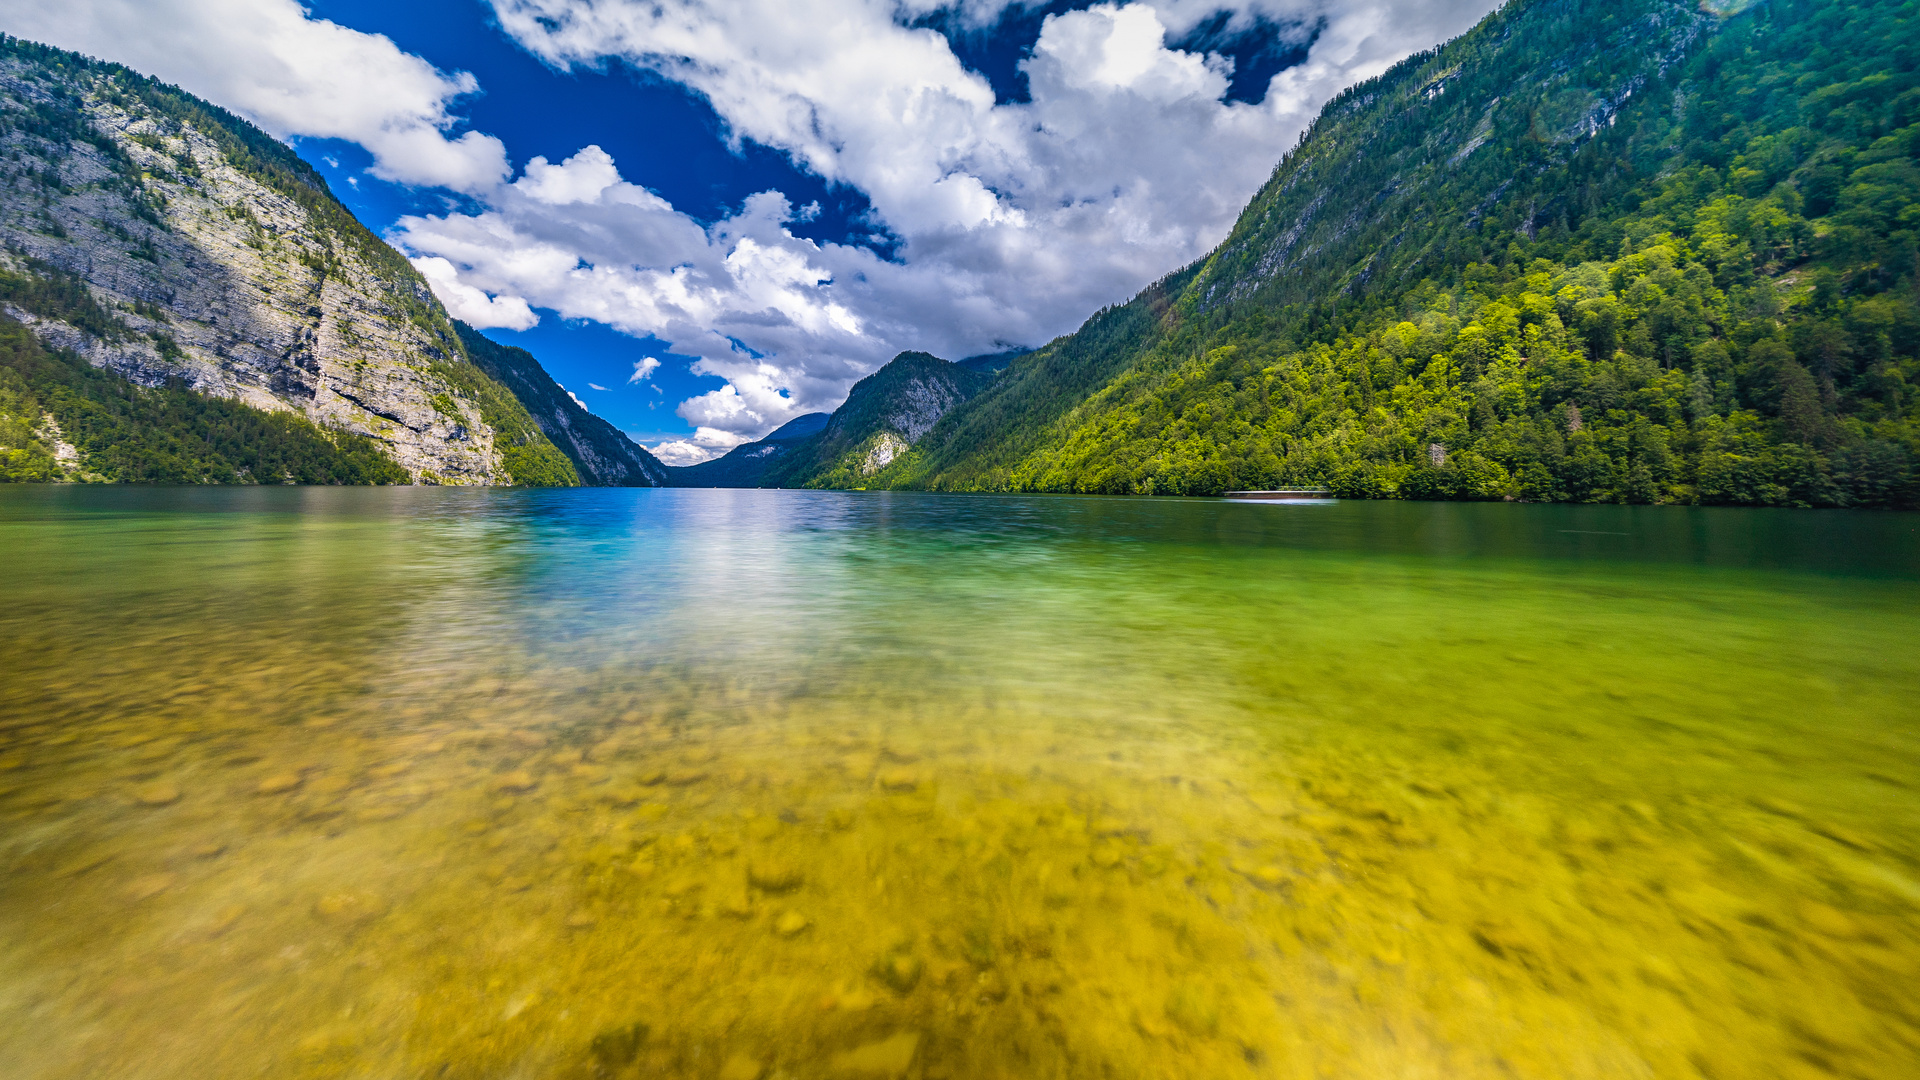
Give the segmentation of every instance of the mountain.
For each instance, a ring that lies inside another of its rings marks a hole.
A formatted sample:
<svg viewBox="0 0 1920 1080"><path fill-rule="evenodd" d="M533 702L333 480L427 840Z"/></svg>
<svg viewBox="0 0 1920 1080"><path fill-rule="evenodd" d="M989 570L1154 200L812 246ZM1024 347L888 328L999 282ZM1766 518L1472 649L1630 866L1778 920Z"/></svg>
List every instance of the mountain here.
<svg viewBox="0 0 1920 1080"><path fill-rule="evenodd" d="M821 431L828 424L831 414L822 412L806 414L790 421L759 441L738 446L722 457L692 466L671 467L672 482L678 486L695 487L758 487L772 464L785 454Z"/></svg>
<svg viewBox="0 0 1920 1080"><path fill-rule="evenodd" d="M855 384L844 402L819 432L774 460L760 479L763 486L800 487L856 487L900 458L944 416L994 382L995 376L943 360L925 352L903 352L877 371Z"/></svg>
<svg viewBox="0 0 1920 1080"><path fill-rule="evenodd" d="M217 107L119 66L0 36L0 432L0 477L168 482L405 482L447 484L575 484L580 477L511 392L474 365L442 306L413 266L356 220L329 192L324 180L282 143Z"/></svg>
<svg viewBox="0 0 1920 1080"><path fill-rule="evenodd" d="M533 355L523 349L497 344L456 319L452 323L468 356L482 371L510 391L523 404L546 437L568 457L584 483L595 486L667 486L671 481L663 464L607 421L591 413L545 372Z"/></svg>
<svg viewBox="0 0 1920 1080"><path fill-rule="evenodd" d="M1664 0L1513 0L1456 41L1410 59L1333 100L1212 253L1012 365L861 486L1211 495L1227 489L1326 484L1348 497L1881 506L1915 504L1920 432L1920 28L1915 0L1790 0L1681 3Z"/></svg>
<svg viewBox="0 0 1920 1080"><path fill-rule="evenodd" d="M1029 353L1034 350L1022 347L1017 347L999 352L968 357L955 362L958 366L982 373L992 374L1005 369L1016 359Z"/></svg>

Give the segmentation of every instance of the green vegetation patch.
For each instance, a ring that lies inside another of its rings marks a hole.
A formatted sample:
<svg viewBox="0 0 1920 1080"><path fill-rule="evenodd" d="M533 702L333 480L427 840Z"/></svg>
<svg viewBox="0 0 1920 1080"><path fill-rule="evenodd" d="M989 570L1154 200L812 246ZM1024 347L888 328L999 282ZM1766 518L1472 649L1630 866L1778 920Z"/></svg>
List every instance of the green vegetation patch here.
<svg viewBox="0 0 1920 1080"><path fill-rule="evenodd" d="M31 257L21 257L26 266L24 273L0 268L0 301L10 302L36 315L66 322L101 340L113 343L123 341L135 336L133 331L122 319L97 301L83 279Z"/></svg>
<svg viewBox="0 0 1920 1080"><path fill-rule="evenodd" d="M471 362L460 359L435 361L431 367L456 393L477 405L483 421L494 430L495 446L512 483L517 486L540 487L581 486L581 480L572 462L546 437L522 404L509 391ZM453 344L458 341L449 330L446 340ZM435 408L441 408L437 399L445 395L436 395Z"/></svg>
<svg viewBox="0 0 1920 1080"><path fill-rule="evenodd" d="M408 484L409 476L372 438L322 429L296 413L266 412L238 402L199 394L176 382L154 389L144 388L115 373L93 367L70 351L45 349L24 324L0 314L0 481L45 481L66 478L45 442L31 434L43 415L52 414L65 438L82 453L82 476L124 483L211 483Z"/></svg>
<svg viewBox="0 0 1920 1080"><path fill-rule="evenodd" d="M943 420L915 452L867 482L876 486L1209 495L1233 489L1327 483L1345 497L1880 507L1920 504L1920 2L1776 0L1725 18L1659 2L1509 5L1463 39L1351 90L1330 105L1215 254L1014 366L998 385Z"/></svg>

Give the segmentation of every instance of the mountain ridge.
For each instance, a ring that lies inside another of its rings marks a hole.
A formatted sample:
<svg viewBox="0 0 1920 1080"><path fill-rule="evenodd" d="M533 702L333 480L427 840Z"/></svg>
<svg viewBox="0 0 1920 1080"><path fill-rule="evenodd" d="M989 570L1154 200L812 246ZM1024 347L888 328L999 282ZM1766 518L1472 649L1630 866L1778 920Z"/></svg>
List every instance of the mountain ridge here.
<svg viewBox="0 0 1920 1080"><path fill-rule="evenodd" d="M996 375L958 365L924 352L906 350L850 388L848 397L819 432L770 465L762 480L774 486L853 487L882 470L905 453L945 415L995 381Z"/></svg>
<svg viewBox="0 0 1920 1080"><path fill-rule="evenodd" d="M372 440L416 484L574 484L579 476L513 396L471 363L440 302L408 261L360 224L294 151L232 114L122 66L0 35L0 145L6 156L0 200L0 271L9 280L4 316L28 328L50 354L74 357L125 382L62 379L24 353L14 377L36 403L94 401L181 389L227 400L257 412L296 414L326 442ZM209 482L287 480L228 469L232 461L216 453L194 477ZM16 449L45 460L44 417L17 417L29 434ZM97 447L74 449L84 457L136 433L132 427L96 431ZM112 476L67 468L70 477L140 478L143 466L123 460ZM135 409L153 423L181 413ZM209 445L205 432L180 431L190 444ZM181 459L160 472L195 474Z"/></svg>
<svg viewBox="0 0 1920 1080"><path fill-rule="evenodd" d="M551 443L569 458L584 484L592 486L667 486L671 481L665 466L649 452L565 391L526 350L493 342L463 322L454 319L453 325L472 362L516 396Z"/></svg>
<svg viewBox="0 0 1920 1080"><path fill-rule="evenodd" d="M1783 0L1699 8L1665 1L1515 0L1455 41L1411 58L1332 101L1215 251L1012 365L865 485L919 488L1206 495L1236 488L1329 483L1346 496L1852 506L1914 505L1920 428L1912 386L1920 374L1915 252L1916 26L1914 3Z"/></svg>

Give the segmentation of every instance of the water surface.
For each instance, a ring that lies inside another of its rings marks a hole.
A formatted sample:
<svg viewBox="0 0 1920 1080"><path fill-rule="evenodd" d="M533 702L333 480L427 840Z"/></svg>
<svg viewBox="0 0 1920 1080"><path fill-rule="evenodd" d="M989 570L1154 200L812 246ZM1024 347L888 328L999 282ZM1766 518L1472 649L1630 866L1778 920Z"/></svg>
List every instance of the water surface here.
<svg viewBox="0 0 1920 1080"><path fill-rule="evenodd" d="M1369 503L1298 507L1193 501L734 491L120 490L0 489L0 1056L10 1077L957 1077L1913 1077L1920 1041L1920 522L1915 516L1707 509Z"/></svg>

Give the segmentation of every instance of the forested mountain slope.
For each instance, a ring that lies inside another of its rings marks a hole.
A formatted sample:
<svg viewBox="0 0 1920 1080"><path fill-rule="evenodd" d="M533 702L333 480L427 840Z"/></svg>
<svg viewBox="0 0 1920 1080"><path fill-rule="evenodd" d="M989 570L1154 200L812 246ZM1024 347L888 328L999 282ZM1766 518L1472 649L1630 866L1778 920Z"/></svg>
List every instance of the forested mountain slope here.
<svg viewBox="0 0 1920 1080"><path fill-rule="evenodd" d="M1920 442L1920 166L1920 28L1915 0L1797 0L1700 6L1654 0L1515 0L1457 41L1406 62L1334 100L1214 253L1014 365L865 484L961 489L1209 494L1228 489L1328 483L1345 496L1873 506L1913 504Z"/></svg>
<svg viewBox="0 0 1920 1080"><path fill-rule="evenodd" d="M493 342L457 319L452 323L472 362L515 395L547 437L573 464L583 483L596 486L664 486L670 483L665 467L659 460L604 419L590 412L560 386L526 350Z"/></svg>
<svg viewBox="0 0 1920 1080"><path fill-rule="evenodd" d="M810 438L820 432L832 418L830 413L810 413L795 418L758 441L737 446L721 457L691 466L670 467L674 484L690 487L760 487L770 467L784 455L799 447L810 445Z"/></svg>
<svg viewBox="0 0 1920 1080"><path fill-rule="evenodd" d="M418 273L334 199L321 178L286 146L229 113L122 67L0 35L0 339L0 473L9 477L188 482L418 482L452 484L571 484L579 478L515 398L470 362L447 316ZM12 332L15 325L30 327L33 343Z"/></svg>
<svg viewBox="0 0 1920 1080"><path fill-rule="evenodd" d="M877 371L856 383L820 432L773 460L760 480L762 485L788 487L864 487L865 481L905 453L943 417L995 381L995 375L920 352L902 352Z"/></svg>

